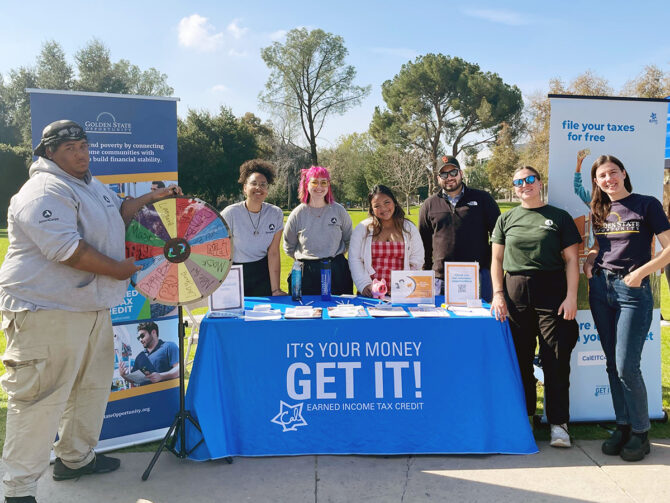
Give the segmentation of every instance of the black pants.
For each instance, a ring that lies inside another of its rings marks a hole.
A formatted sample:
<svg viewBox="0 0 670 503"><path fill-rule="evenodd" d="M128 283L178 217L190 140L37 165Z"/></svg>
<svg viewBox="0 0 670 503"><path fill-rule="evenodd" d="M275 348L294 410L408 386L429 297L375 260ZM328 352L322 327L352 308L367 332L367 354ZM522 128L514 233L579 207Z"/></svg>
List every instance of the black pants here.
<svg viewBox="0 0 670 503"><path fill-rule="evenodd" d="M244 263L240 263L243 267L244 293L245 296L264 296L262 297L272 296L268 265L268 260L267 256L262 259L254 262Z"/></svg>
<svg viewBox="0 0 670 503"><path fill-rule="evenodd" d="M533 362L537 341L539 339L539 353L544 375L546 415L550 424L560 424L569 422L569 395L570 355L578 340L578 323L574 320L567 320L557 314L558 308L565 298L567 290L565 271L528 271L523 273L506 273L504 287L509 316L509 320L524 388L528 415L534 415L536 408L536 386L533 370Z"/></svg>
<svg viewBox="0 0 670 503"><path fill-rule="evenodd" d="M333 258L323 260L330 260L331 264L331 293L334 295L349 294L353 294L353 282L347 260L342 253ZM321 260L302 260L303 265L302 284L302 295L321 295ZM288 286L290 292L291 290L291 275L289 272L288 281Z"/></svg>

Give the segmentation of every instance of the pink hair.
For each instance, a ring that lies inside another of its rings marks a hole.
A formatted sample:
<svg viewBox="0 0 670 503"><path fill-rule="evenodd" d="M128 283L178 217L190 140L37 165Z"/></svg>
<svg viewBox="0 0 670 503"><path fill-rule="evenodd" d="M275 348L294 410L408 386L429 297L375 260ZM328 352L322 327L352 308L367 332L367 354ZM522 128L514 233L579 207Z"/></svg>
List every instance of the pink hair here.
<svg viewBox="0 0 670 503"><path fill-rule="evenodd" d="M320 166L312 166L308 169L301 169L301 175L298 190L299 198L301 202L307 204L309 201L310 196L308 190L308 185L311 178L326 178L330 183L330 175L328 169ZM325 201L327 204L331 204L335 201L330 184L329 183L328 191L325 197Z"/></svg>

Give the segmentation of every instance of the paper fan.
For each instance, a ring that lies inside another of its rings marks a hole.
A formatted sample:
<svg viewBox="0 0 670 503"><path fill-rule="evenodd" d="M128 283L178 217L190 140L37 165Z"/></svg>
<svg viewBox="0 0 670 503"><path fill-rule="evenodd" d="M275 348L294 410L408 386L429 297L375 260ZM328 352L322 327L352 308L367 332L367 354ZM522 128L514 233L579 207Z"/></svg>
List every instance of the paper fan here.
<svg viewBox="0 0 670 503"><path fill-rule="evenodd" d="M232 242L227 224L218 212L208 204L196 198L181 196L173 196L143 207L130 222L126 232L126 256L135 258L142 269L131 277L131 282L137 291L148 298L162 304L173 305L187 304L208 296L216 290L228 274L232 260Z"/></svg>

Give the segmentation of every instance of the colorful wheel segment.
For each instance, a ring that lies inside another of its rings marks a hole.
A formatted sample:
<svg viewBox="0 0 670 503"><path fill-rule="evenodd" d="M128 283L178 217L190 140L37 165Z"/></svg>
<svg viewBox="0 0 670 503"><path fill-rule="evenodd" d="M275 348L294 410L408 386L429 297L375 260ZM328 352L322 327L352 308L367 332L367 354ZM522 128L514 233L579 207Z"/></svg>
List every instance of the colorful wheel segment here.
<svg viewBox="0 0 670 503"><path fill-rule="evenodd" d="M161 304L174 305L188 304L211 295L223 281L229 272L232 261L232 243L228 226L218 212L208 204L196 198L181 196L174 196L143 207L135 216L126 230L126 256L135 258L142 269L132 276L131 282L135 289L146 297Z"/></svg>

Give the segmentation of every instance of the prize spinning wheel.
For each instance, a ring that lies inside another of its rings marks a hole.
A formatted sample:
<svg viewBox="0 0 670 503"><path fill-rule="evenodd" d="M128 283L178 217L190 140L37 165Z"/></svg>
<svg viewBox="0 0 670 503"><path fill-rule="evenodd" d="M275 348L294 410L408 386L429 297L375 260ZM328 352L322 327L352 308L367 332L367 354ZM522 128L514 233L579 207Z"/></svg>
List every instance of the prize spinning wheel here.
<svg viewBox="0 0 670 503"><path fill-rule="evenodd" d="M208 204L196 198L181 196L173 196L145 206L136 214L126 231L126 257L134 257L142 269L131 276L131 283L139 293L156 302L169 305L184 305L206 297L217 289L229 272L232 260L232 243L228 226L218 212Z"/></svg>

